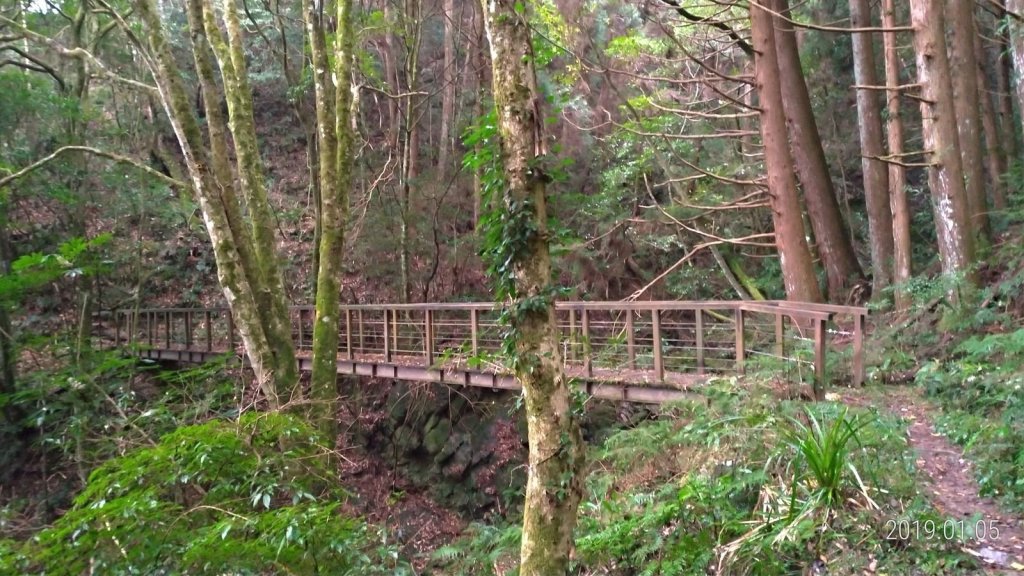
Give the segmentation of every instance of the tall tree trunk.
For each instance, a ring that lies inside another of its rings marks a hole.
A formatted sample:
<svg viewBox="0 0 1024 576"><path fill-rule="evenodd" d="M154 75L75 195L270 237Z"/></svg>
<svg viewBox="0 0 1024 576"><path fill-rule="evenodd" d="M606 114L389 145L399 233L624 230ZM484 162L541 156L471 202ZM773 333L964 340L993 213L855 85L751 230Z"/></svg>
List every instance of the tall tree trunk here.
<svg viewBox="0 0 1024 576"><path fill-rule="evenodd" d="M554 309L546 211L546 176L541 160L544 153L543 124L533 65L530 28L521 3L514 0L483 0L488 34L490 40L493 72L493 91L498 117L501 153L505 176L504 209L516 230L506 231L515 251L511 256L511 323L515 341L514 370L522 385L525 401L529 442L529 463L522 532L520 575L525 576L555 576L566 573L582 488L581 470L584 460L582 437L572 405L570 389L562 369Z"/></svg>
<svg viewBox="0 0 1024 576"><path fill-rule="evenodd" d="M750 8L751 22L751 40L755 53L755 80L759 97L761 128L771 207L787 299L808 302L820 302L822 299L806 239L789 146L787 140L786 119L783 109L782 78L776 50L775 32L780 21L759 5L752 4Z"/></svg>
<svg viewBox="0 0 1024 576"><path fill-rule="evenodd" d="M899 162L902 158L904 138L901 111L900 72L900 62L897 50L898 36L896 31L883 32L884 55L886 84L889 88L886 93L887 107L888 149L890 156L898 162L888 164L888 179L890 202L893 224L892 233L894 241L893 279L897 287L895 298L896 310L903 311L910 306L910 298L905 287L912 274L911 261L911 219L908 199L905 169ZM883 28L890 30L896 27L894 0L883 0L882 17Z"/></svg>
<svg viewBox="0 0 1024 576"><path fill-rule="evenodd" d="M911 23L914 30L914 43L919 83L921 87L921 109L924 146L929 164L929 186L931 191L941 264L943 273L950 277L964 273L971 264L973 255L972 236L969 226L968 209L956 123L952 86L946 48L943 7L943 0L911 0Z"/></svg>
<svg viewBox="0 0 1024 576"><path fill-rule="evenodd" d="M316 109L321 191L321 235L318 249L320 253L313 341L313 354L310 397L312 418L326 434L332 435L335 427L334 415L337 396L337 366L339 314L339 299L343 274L344 237L348 214L348 195L352 180L353 153L352 96L351 86L353 49L352 9L351 0L338 0L333 75L329 69L322 4L304 0L303 7L312 60ZM332 85L332 75L337 85Z"/></svg>
<svg viewBox="0 0 1024 576"><path fill-rule="evenodd" d="M132 4L144 23L155 63L153 72L164 107L179 142L192 181L194 194L203 216L214 251L219 281L250 361L258 383L272 409L280 405L277 382L277 374L273 369L275 353L265 331L253 287L247 278L245 267L240 257L238 245L230 224L224 198L221 194L216 178L211 171L209 159L193 109L191 99L186 91L171 47L167 40L153 0L135 0Z"/></svg>
<svg viewBox="0 0 1024 576"><path fill-rule="evenodd" d="M1021 116L1020 120L1024 123L1024 20L1024 0L1006 0L1006 10L1011 13L1007 15L1008 26L1007 31L1007 38L1009 42L1010 53L1012 58L1012 67L1015 77L1014 82L1017 108Z"/></svg>
<svg viewBox="0 0 1024 576"><path fill-rule="evenodd" d="M872 281L873 294L879 295L891 282L894 251L893 219L889 196L888 167L880 158L884 155L881 108L877 93L873 88L856 90L862 168L869 229L869 240L872 262ZM878 82L873 44L870 33L854 33L852 38L855 79L857 84L863 86L876 86ZM866 28L872 25L871 10L868 0L850 0L851 27L856 28Z"/></svg>
<svg viewBox="0 0 1024 576"><path fill-rule="evenodd" d="M487 60L486 48L485 14L481 11L477 25L477 44L475 48L475 64L477 68L476 80L477 80L476 92L474 100L474 122L480 122L483 116L483 101L487 94L487 78L486 74ZM473 195L474 231L478 231L482 213L483 191L482 168L478 165L473 171ZM474 154L479 155L481 151L481 145L478 141L474 146Z"/></svg>
<svg viewBox="0 0 1024 576"><path fill-rule="evenodd" d="M976 56L975 41L977 35L974 12L975 2L960 0L946 0L947 28L953 33L949 45L950 71L953 87L953 101L957 118L958 138L961 150L971 230L982 243L988 244L989 230L988 207L985 190L985 165L982 153L981 126L977 72L978 61Z"/></svg>
<svg viewBox="0 0 1024 576"><path fill-rule="evenodd" d="M856 257L848 229L841 215L825 157L802 70L795 34L792 25L783 18L775 18L774 42L773 51L776 55L771 66L778 70L779 78L772 83L780 90L789 136L789 142L792 147L792 160L802 185L818 250L825 268L830 299L844 301L852 286L863 279L863 273ZM777 13L789 14L788 0L769 0ZM780 144L786 146L784 137ZM891 250L886 260L891 259Z"/></svg>
<svg viewBox="0 0 1024 576"><path fill-rule="evenodd" d="M1007 206L1005 178L1007 170L1005 151L1002 149L995 109L992 97L992 90L985 71L988 59L980 34L974 34L974 46L977 60L976 71L979 105L985 144L985 159L989 176L988 180L991 186L992 206L997 210L1005 210Z"/></svg>
<svg viewBox="0 0 1024 576"><path fill-rule="evenodd" d="M452 125L455 117L456 95L456 85L455 28L454 21L457 16L454 0L443 0L444 33L443 80L444 84L442 94L442 108L437 172L439 181L446 184L450 160L450 152L453 146L452 135Z"/></svg>
<svg viewBox="0 0 1024 576"><path fill-rule="evenodd" d="M1006 13L1004 0L999 0L999 5L1003 8L998 12L997 35L999 41L996 47L996 51L999 56L996 76L997 88L997 107L999 115L1000 136L1007 166L1012 167L1019 159L1019 149L1013 109L1014 94L1012 87L1013 61L1011 45L1009 34L1009 22L1010 18Z"/></svg>

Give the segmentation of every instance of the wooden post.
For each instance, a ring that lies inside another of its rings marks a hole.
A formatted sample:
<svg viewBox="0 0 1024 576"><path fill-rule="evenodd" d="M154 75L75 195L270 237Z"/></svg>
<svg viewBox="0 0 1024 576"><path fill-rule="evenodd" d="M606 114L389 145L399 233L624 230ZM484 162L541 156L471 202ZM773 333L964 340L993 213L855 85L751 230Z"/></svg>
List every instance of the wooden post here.
<svg viewBox="0 0 1024 576"><path fill-rule="evenodd" d="M664 382L664 369L661 346L661 331L660 310L654 309L652 312L652 326L653 334L652 339L654 366L656 382Z"/></svg>
<svg viewBox="0 0 1024 576"><path fill-rule="evenodd" d="M359 309L357 312L357 320L358 338L359 350L361 354L365 353L364 327L363 320L363 310Z"/></svg>
<svg viewBox="0 0 1024 576"><path fill-rule="evenodd" d="M391 346L391 327L389 315L394 315L394 311L389 314L389 310L385 308L384 311L383 330L384 350L384 362L390 362L392 353Z"/></svg>
<svg viewBox="0 0 1024 576"><path fill-rule="evenodd" d="M705 356L704 341L703 318L703 311L698 308L695 312L695 341L696 353L697 373L702 376L705 372Z"/></svg>
<svg viewBox="0 0 1024 576"><path fill-rule="evenodd" d="M304 345L304 322L303 324L304 308L300 306L297 311L297 324L298 348L299 350L303 349Z"/></svg>
<svg viewBox="0 0 1024 576"><path fill-rule="evenodd" d="M473 356L477 356L479 352L478 333L479 335L479 311L474 308L471 311L471 348Z"/></svg>
<svg viewBox="0 0 1024 576"><path fill-rule="evenodd" d="M569 325L568 348L569 361L576 361L575 340L575 309L569 308Z"/></svg>
<svg viewBox="0 0 1024 576"><path fill-rule="evenodd" d="M147 323L147 338L149 346L152 348L154 343L154 328L156 313L155 311L150 311L146 313Z"/></svg>
<svg viewBox="0 0 1024 576"><path fill-rule="evenodd" d="M863 329L864 320L864 316L859 313L854 313L854 341L853 364L853 382L854 386L859 387L863 386L865 378L864 369Z"/></svg>
<svg viewBox="0 0 1024 576"><path fill-rule="evenodd" d="M434 350L433 337L433 315L432 310L428 309L424 311L424 346L426 361L426 366L429 367L433 364L433 354Z"/></svg>
<svg viewBox="0 0 1024 576"><path fill-rule="evenodd" d="M228 318L228 353L234 353L235 349L235 345L234 334L235 330L232 311L228 310L227 312Z"/></svg>
<svg viewBox="0 0 1024 576"><path fill-rule="evenodd" d="M172 325L171 312L166 310L165 315L165 339L166 349L171 349L171 331Z"/></svg>
<svg viewBox="0 0 1024 576"><path fill-rule="evenodd" d="M826 367L825 358L826 340L825 321L820 318L816 318L814 322L814 381L813 386L815 398L821 401L824 397L824 391L826 380Z"/></svg>
<svg viewBox="0 0 1024 576"><path fill-rule="evenodd" d="M213 350L212 323L212 314L210 310L205 311L206 334L207 348L208 353Z"/></svg>
<svg viewBox="0 0 1024 576"><path fill-rule="evenodd" d="M775 319L775 337L776 341L775 346L775 353L780 359L784 358L785 351L784 338L784 328L785 316L779 312L776 312Z"/></svg>
<svg viewBox="0 0 1024 576"><path fill-rule="evenodd" d="M630 369L636 369L636 357L635 348L633 311L627 308L626 312L627 316L626 321L627 343L627 355Z"/></svg>
<svg viewBox="0 0 1024 576"><path fill-rule="evenodd" d="M392 342L392 351L397 352L398 350L399 331L398 314L398 310L394 310L391 312ZM410 317L411 320L411 314Z"/></svg>
<svg viewBox="0 0 1024 576"><path fill-rule="evenodd" d="M353 360L352 335L351 325L352 321L351 309L345 307L345 320L346 332L345 336L346 348L346 356L349 360Z"/></svg>
<svg viewBox="0 0 1024 576"><path fill-rule="evenodd" d="M589 319L589 310L584 307L581 311L584 364L584 370L587 377L593 377L593 371L592 348L590 340Z"/></svg>
<svg viewBox="0 0 1024 576"><path fill-rule="evenodd" d="M113 316L114 316L115 330L115 347L120 347L121 335L121 323L120 319L121 315L120 311L115 310Z"/></svg>
<svg viewBox="0 0 1024 576"><path fill-rule="evenodd" d="M192 315L190 310L185 310L185 328L186 332L185 339L185 349L191 349L192 344L193 340L192 321Z"/></svg>
<svg viewBox="0 0 1024 576"><path fill-rule="evenodd" d="M740 308L736 308L735 313L736 367L737 372L740 374L745 374L745 343L744 311Z"/></svg>

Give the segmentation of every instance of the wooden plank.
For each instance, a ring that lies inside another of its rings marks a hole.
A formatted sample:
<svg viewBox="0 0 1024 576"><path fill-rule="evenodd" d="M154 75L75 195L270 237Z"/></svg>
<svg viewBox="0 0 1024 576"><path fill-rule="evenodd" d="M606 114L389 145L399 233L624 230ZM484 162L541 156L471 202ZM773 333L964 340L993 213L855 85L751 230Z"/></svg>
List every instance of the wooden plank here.
<svg viewBox="0 0 1024 576"><path fill-rule="evenodd" d="M656 382L664 382L665 374L661 346L662 339L661 334L660 310L651 310L652 320L653 339L652 343L654 364L655 378Z"/></svg>
<svg viewBox="0 0 1024 576"><path fill-rule="evenodd" d="M701 375L705 374L705 352L704 339L703 316L704 312L701 310L695 310L695 341L696 353L697 373Z"/></svg>
<svg viewBox="0 0 1024 576"><path fill-rule="evenodd" d="M737 373L741 374L745 374L745 341L744 310L738 307L735 311L735 346L736 368Z"/></svg>
<svg viewBox="0 0 1024 576"><path fill-rule="evenodd" d="M635 333L633 311L627 309L626 314L627 349L628 360L630 369L636 369L635 336L634 331Z"/></svg>

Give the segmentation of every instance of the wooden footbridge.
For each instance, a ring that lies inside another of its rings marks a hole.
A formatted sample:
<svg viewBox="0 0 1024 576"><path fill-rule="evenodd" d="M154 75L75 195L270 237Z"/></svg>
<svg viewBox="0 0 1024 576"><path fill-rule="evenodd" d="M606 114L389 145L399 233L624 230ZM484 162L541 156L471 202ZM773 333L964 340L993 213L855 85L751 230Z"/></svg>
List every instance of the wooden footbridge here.
<svg viewBox="0 0 1024 576"><path fill-rule="evenodd" d="M822 394L831 368L838 378L859 386L864 380L863 342L866 308L780 301L692 301L598 302L576 301L555 304L565 371L593 396L636 402L657 403L682 398L713 376L742 374L754 367L772 372L791 381L813 382L815 393ZM502 342L499 307L492 303L341 305L337 368L340 374L516 390L520 385L502 363L499 352ZM201 363L227 353L245 357L229 311L224 308L156 308L116 311L112 318L115 345L148 359ZM292 331L302 370L310 370L314 312L311 306L291 307Z"/></svg>

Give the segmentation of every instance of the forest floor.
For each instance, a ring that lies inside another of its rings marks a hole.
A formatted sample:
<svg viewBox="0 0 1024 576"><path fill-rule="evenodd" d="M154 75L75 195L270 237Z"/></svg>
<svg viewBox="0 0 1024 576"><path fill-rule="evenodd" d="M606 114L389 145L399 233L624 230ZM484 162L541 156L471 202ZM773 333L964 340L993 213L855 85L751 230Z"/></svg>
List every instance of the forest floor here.
<svg viewBox="0 0 1024 576"><path fill-rule="evenodd" d="M907 434L909 443L917 455L916 464L924 488L938 512L949 519L958 519L976 533L964 539L963 551L975 557L993 568L990 573L999 574L1024 574L1024 519L1006 511L992 499L980 495L980 488L975 478L974 465L961 448L935 429L934 420L939 409L922 396L919 389L900 386L890 386L882 390L873 389L851 390L843 394L844 402L859 406L873 406L887 409L907 422ZM990 533L980 538L978 533L986 530ZM998 537L991 531L992 526L998 530Z"/></svg>

